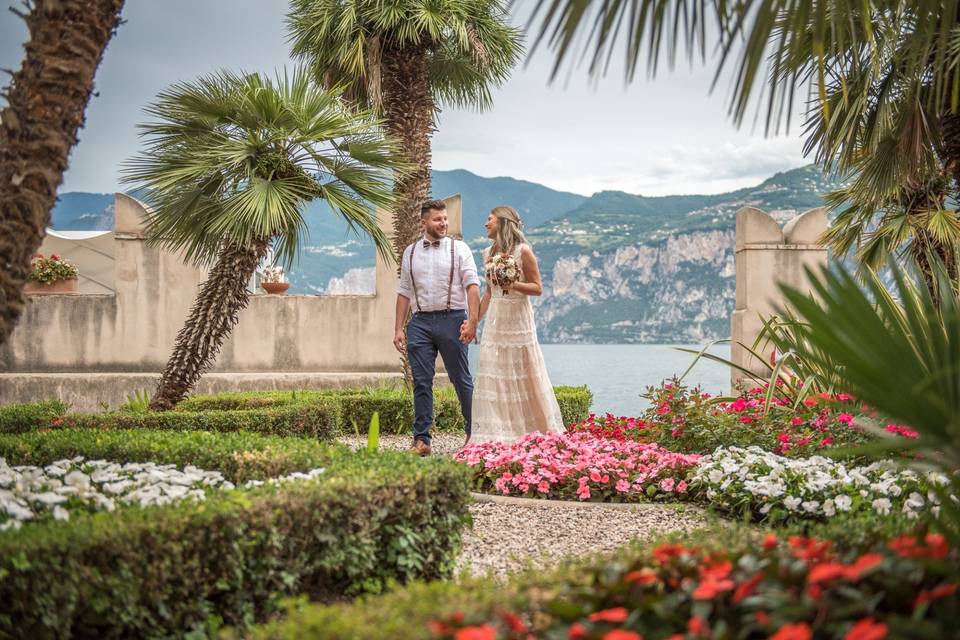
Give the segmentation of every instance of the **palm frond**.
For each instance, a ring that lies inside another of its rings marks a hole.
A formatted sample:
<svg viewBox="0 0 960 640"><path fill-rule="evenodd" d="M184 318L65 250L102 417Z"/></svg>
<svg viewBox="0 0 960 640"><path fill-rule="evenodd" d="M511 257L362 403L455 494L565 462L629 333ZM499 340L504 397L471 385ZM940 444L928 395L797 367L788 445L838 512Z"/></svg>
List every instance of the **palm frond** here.
<svg viewBox="0 0 960 640"><path fill-rule="evenodd" d="M382 124L367 111L355 112L346 106L337 91L326 90L314 83L306 69L280 72L274 79L258 74L237 74L225 71L187 83L180 83L162 92L146 112L155 118L141 127L146 149L125 164L122 179L136 189L153 211L146 227L150 241L172 251L182 251L189 261L202 265L211 265L223 243L249 248L264 240L276 239L275 256L287 265L293 263L307 227L304 217L307 203L330 196L333 210L374 240L381 253L389 255L389 242L376 224L375 208L392 206L391 173L406 168L397 158L397 144L382 137Z"/></svg>

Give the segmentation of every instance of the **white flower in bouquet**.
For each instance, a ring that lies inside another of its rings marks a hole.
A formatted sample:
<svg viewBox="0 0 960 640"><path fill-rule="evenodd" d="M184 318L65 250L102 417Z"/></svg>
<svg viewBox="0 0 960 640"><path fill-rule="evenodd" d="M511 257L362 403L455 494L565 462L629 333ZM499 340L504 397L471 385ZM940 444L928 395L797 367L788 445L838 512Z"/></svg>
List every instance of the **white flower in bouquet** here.
<svg viewBox="0 0 960 640"><path fill-rule="evenodd" d="M518 281L520 272L515 259L509 255L499 254L491 258L490 262L485 264L486 272L493 282L502 288L510 286ZM503 295L507 295L506 289Z"/></svg>

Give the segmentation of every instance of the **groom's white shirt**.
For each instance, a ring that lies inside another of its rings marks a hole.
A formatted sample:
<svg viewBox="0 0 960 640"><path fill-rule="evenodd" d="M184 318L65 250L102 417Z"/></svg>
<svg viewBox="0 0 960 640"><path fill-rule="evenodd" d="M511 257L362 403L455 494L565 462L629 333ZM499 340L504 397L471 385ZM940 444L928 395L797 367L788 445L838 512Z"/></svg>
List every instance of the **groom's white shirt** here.
<svg viewBox="0 0 960 640"><path fill-rule="evenodd" d="M424 312L445 310L447 306L448 285L450 278L450 242L454 242L454 260L456 261L452 286L450 290L450 309L467 309L466 288L471 285L480 285L476 264L472 253L465 242L444 237L437 246L424 246L424 238L417 239L416 250L413 255L413 276L416 286L416 298L414 294L410 271L410 253L413 245L407 247L403 254L398 294L409 299L414 312L419 309Z"/></svg>

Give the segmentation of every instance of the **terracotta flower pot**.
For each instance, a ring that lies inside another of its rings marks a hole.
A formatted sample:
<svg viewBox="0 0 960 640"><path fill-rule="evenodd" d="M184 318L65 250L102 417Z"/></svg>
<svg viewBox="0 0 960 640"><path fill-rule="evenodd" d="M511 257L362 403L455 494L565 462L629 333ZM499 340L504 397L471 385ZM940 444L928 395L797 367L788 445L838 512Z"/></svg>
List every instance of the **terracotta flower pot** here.
<svg viewBox="0 0 960 640"><path fill-rule="evenodd" d="M70 294L79 294L79 282L77 278L56 281L48 284L28 281L24 286L24 293L31 295Z"/></svg>
<svg viewBox="0 0 960 640"><path fill-rule="evenodd" d="M269 294L274 294L283 295L290 286L290 282L262 282L261 285L264 290Z"/></svg>

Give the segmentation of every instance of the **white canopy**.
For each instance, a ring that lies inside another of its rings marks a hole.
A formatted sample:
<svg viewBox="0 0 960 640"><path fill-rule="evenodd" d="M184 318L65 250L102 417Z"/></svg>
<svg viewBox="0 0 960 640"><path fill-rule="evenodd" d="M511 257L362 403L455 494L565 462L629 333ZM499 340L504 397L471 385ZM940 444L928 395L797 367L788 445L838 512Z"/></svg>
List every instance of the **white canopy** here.
<svg viewBox="0 0 960 640"><path fill-rule="evenodd" d="M114 231L76 231L54 230L48 228L39 252L46 256L57 254L77 266L79 271L79 288L81 293L94 293L109 294L114 292Z"/></svg>

